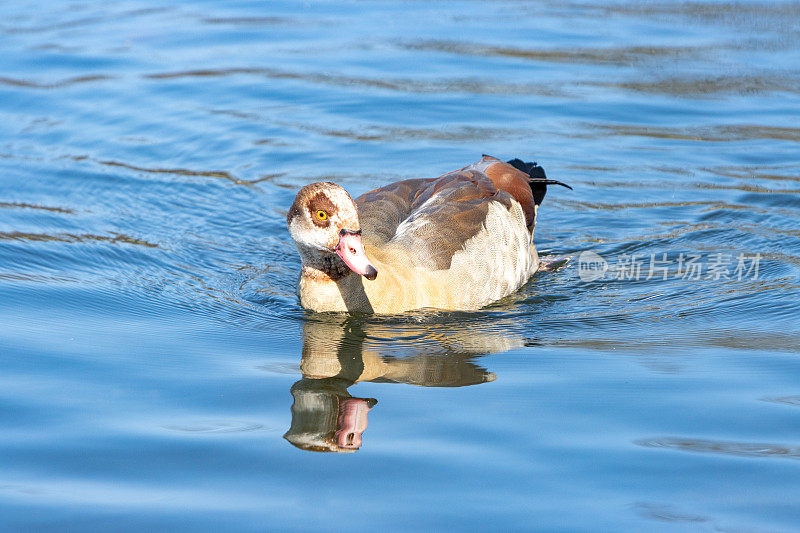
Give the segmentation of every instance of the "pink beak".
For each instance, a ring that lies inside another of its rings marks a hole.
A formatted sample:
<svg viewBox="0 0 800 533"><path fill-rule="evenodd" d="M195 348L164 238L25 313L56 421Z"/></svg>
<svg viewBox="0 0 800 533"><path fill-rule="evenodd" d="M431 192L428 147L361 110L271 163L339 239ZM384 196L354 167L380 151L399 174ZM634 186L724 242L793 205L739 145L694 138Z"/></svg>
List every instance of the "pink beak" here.
<svg viewBox="0 0 800 533"><path fill-rule="evenodd" d="M362 434L365 430L367 426L367 414L370 409L369 405L365 400L357 398L349 398L342 401L337 423L338 429L335 433L335 439L338 445L343 448L354 449L358 449L362 443Z"/></svg>
<svg viewBox="0 0 800 533"><path fill-rule="evenodd" d="M371 281L375 279L378 273L367 257L363 245L360 230L355 232L343 229L340 232L338 244L334 249L335 253L339 256L352 271L365 277Z"/></svg>

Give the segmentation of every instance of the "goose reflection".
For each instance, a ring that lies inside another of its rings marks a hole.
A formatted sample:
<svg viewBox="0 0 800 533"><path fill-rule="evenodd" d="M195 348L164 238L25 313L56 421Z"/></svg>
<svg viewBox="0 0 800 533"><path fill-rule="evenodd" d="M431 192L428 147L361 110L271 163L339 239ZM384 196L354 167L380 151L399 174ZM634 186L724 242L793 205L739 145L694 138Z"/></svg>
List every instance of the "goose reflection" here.
<svg viewBox="0 0 800 533"><path fill-rule="evenodd" d="M300 366L302 378L292 386L292 425L283 438L302 450L325 452L353 452L359 449L368 420L368 413L378 402L376 398L353 397L347 389L354 384L363 381L406 384L434 387L457 387L474 385L494 381L496 376L474 362L478 355L508 350L525 344L523 337L509 333L497 322L475 328L473 323L468 328L462 323L398 323L374 321L366 318L331 316L309 319L303 326L304 341Z"/></svg>

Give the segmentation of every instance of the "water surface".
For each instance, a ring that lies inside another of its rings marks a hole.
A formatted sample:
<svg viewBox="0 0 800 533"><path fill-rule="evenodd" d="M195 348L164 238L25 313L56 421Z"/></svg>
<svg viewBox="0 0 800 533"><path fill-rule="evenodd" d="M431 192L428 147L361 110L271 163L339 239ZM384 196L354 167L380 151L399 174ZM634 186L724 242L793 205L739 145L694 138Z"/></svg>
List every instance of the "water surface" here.
<svg viewBox="0 0 800 533"><path fill-rule="evenodd" d="M492 529L558 531L794 531L800 528L800 329L800 111L800 4L793 2L268 2L136 2L17 2L0 5L0 425L0 527L11 530L320 530ZM476 313L417 312L393 317L305 314L293 293L300 262L285 227L285 213L299 187L330 178L356 195L399 179L435 176L477 160L482 153L533 160L576 190L551 188L540 213L535 239L545 258L572 258L560 271L539 273L519 293ZM583 279L584 251L601 255L610 268L598 280Z"/></svg>

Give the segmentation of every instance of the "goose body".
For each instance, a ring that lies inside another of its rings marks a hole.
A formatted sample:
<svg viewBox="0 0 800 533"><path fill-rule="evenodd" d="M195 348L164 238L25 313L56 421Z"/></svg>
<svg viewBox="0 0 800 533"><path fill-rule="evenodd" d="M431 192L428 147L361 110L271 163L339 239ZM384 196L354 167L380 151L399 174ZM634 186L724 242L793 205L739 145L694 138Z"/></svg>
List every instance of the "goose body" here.
<svg viewBox="0 0 800 533"><path fill-rule="evenodd" d="M541 167L515 159L507 163L485 155L479 162L436 178L403 180L368 192L353 200L342 187L328 182L314 183L300 190L287 216L287 225L300 253L303 264L299 284L300 303L305 308L317 312L338 311L377 313L397 313L424 308L448 310L476 310L510 294L524 285L539 266L538 254L532 240L538 207L548 183L559 183L545 178Z"/></svg>

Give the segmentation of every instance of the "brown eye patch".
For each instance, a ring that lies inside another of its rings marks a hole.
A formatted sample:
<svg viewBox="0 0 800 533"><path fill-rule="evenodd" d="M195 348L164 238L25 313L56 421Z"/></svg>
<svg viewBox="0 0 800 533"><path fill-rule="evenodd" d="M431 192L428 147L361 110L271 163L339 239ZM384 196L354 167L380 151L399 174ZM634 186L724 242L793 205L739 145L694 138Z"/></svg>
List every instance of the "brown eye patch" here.
<svg viewBox="0 0 800 533"><path fill-rule="evenodd" d="M323 227L329 226L331 217L337 212L337 207L324 192L319 192L311 198L308 203L308 208L311 215L311 220L316 226ZM320 214L324 212L324 216Z"/></svg>

